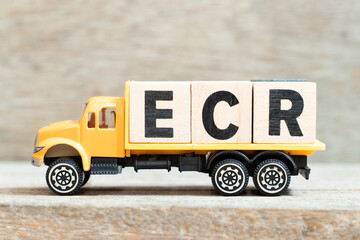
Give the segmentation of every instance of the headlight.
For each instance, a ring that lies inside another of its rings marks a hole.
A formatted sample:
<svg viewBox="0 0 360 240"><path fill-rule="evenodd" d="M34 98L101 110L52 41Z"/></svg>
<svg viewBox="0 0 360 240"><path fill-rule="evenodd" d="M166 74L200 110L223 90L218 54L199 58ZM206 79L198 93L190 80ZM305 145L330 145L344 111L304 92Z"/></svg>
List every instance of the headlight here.
<svg viewBox="0 0 360 240"><path fill-rule="evenodd" d="M34 153L36 153L42 150L44 147L34 147Z"/></svg>
<svg viewBox="0 0 360 240"><path fill-rule="evenodd" d="M38 147L36 146L37 144L39 134L37 133L34 144L34 153L36 153L42 150L44 147Z"/></svg>

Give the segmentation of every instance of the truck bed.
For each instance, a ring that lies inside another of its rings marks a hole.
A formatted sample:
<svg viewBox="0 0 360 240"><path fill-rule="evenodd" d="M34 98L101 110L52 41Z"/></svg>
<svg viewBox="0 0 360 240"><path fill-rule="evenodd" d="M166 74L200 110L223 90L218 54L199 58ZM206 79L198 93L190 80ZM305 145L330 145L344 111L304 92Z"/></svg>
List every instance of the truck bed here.
<svg viewBox="0 0 360 240"><path fill-rule="evenodd" d="M148 154L154 152L158 153L165 152L200 152L198 151L207 152L226 150L256 151L261 150L277 150L286 152L292 155L310 155L319 150L325 150L325 144L318 140L313 143L292 143L286 144L282 143L260 144L253 143L239 144L231 144L227 143L215 144L189 144L173 143L169 144L165 143L132 143L126 142L125 147L127 154L135 153L136 154Z"/></svg>

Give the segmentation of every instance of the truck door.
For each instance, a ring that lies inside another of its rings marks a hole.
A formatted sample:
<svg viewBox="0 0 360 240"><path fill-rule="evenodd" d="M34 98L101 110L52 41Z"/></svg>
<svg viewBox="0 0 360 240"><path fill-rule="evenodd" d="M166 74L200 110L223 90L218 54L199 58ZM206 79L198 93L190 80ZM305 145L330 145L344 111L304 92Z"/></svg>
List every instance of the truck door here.
<svg viewBox="0 0 360 240"><path fill-rule="evenodd" d="M82 126L81 142L87 153L92 157L119 157L119 153L120 149L118 146L119 140L119 131L116 129L120 127L118 122L121 122L117 113L120 112L118 108L118 104L99 104L95 103L88 108L86 119L84 119Z"/></svg>

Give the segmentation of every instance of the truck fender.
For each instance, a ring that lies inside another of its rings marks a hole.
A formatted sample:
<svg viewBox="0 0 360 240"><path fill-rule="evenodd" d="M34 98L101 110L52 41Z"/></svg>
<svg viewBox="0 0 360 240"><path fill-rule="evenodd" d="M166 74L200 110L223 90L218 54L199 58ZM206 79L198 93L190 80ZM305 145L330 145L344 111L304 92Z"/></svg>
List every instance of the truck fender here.
<svg viewBox="0 0 360 240"><path fill-rule="evenodd" d="M62 144L67 145L74 148L74 149L78 151L78 152L81 157L83 166L83 170L86 171L90 170L90 158L87 154L82 145L77 142L68 139L62 138L50 138L37 144L40 146L40 145L45 146L43 158L42 161L48 150L57 145L61 145Z"/></svg>
<svg viewBox="0 0 360 240"><path fill-rule="evenodd" d="M251 166L253 166L255 168L257 164L266 159L275 158L280 160L284 162L288 167L291 173L291 174L296 175L298 174L298 170L296 165L294 161L291 157L291 156L281 151L265 151L261 152L251 159ZM254 168L249 171L253 172Z"/></svg>
<svg viewBox="0 0 360 240"><path fill-rule="evenodd" d="M239 160L241 162L248 168L250 163L250 161L248 157L244 154L241 152L233 150L229 150L231 151L222 151L217 153L209 158L207 165L207 170L211 175L211 170L215 165L218 161L228 158Z"/></svg>

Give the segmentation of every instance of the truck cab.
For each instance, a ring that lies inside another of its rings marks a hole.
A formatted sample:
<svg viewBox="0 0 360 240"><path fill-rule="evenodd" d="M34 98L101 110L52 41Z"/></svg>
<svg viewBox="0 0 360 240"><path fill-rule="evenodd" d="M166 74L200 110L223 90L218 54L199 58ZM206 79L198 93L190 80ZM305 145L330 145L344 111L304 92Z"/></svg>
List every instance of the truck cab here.
<svg viewBox="0 0 360 240"><path fill-rule="evenodd" d="M121 158L125 156L124 139L124 99L116 97L95 97L90 99L80 121L81 126L80 127L81 132L80 135L80 143L90 157L110 157Z"/></svg>
<svg viewBox="0 0 360 240"><path fill-rule="evenodd" d="M94 97L89 99L80 121L64 121L51 124L40 129L37 134L34 147L34 152L32 158L32 164L36 166L41 166L44 162L48 165L53 159L61 157L73 157L82 160L78 162L84 171L90 171L91 157L111 157L120 158L125 156L124 141L124 98L116 97Z"/></svg>

